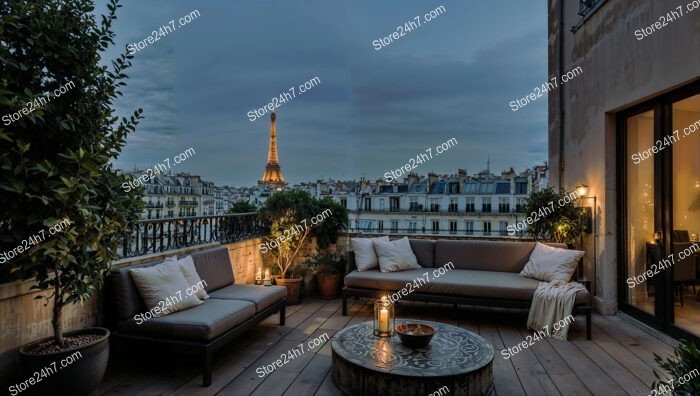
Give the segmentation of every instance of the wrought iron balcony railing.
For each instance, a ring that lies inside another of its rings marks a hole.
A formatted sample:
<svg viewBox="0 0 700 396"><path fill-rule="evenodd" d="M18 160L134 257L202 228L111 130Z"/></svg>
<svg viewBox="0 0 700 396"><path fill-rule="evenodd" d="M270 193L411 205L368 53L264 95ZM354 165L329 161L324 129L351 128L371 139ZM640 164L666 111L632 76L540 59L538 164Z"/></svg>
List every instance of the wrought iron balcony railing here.
<svg viewBox="0 0 700 396"><path fill-rule="evenodd" d="M586 16L600 3L601 3L605 0L579 0L579 8L578 15L585 17Z"/></svg>
<svg viewBox="0 0 700 396"><path fill-rule="evenodd" d="M263 236L269 234L269 226L258 219L257 213L237 214L172 218L174 219L144 220L138 221L132 233L124 238L119 249L122 258L132 257L171 250L217 242L222 243L229 243Z"/></svg>
<svg viewBox="0 0 700 396"><path fill-rule="evenodd" d="M463 229L453 230L444 229L434 230L430 228L411 228L407 229L403 228L394 228L379 230L380 229L356 228L348 228L347 232L351 233L368 234L375 234L405 236L420 235L429 236L433 236L437 235L442 236L472 238L525 238L525 232L518 232L514 235L509 235L507 231L503 230L467 230Z"/></svg>

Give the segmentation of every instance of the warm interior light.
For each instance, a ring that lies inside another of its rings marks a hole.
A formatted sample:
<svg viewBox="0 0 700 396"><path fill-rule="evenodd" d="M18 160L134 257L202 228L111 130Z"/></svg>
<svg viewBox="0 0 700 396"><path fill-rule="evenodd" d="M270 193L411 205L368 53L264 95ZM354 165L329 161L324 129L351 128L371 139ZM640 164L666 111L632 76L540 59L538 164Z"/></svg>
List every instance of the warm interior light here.
<svg viewBox="0 0 700 396"><path fill-rule="evenodd" d="M580 184L576 186L576 191L578 195L579 198L582 198L587 196L588 188L588 186L583 183L580 183Z"/></svg>

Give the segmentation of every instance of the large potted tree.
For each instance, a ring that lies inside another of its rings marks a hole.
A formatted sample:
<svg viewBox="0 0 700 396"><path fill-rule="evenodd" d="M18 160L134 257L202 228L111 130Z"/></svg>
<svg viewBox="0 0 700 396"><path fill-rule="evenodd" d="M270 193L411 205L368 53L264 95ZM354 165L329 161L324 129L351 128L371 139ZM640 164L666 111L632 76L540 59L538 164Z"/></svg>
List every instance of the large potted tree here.
<svg viewBox="0 0 700 396"><path fill-rule="evenodd" d="M275 192L266 202L259 212L261 216L270 226L270 234L264 238L264 242L261 246L261 252L271 260L279 276L275 278L275 284L287 286L287 305L298 303L303 278L296 272L299 255L315 237L317 247L322 249L336 242L340 231L344 230L347 226L348 220L348 212L346 208L327 198L319 200L312 197L308 192L299 190Z"/></svg>
<svg viewBox="0 0 700 396"><path fill-rule="evenodd" d="M111 164L126 143L127 134L132 132L141 117L140 108L129 118L117 119L111 103L120 93L132 55L122 54L108 66L101 64L101 55L113 41L112 23L116 18L117 0L110 0L108 12L98 24L93 1L48 2L9 1L0 3L0 58L4 66L0 69L0 114L20 114L0 129L0 251L23 245L22 253L0 267L0 280L32 280L45 306L51 306L53 336L30 343L20 349L20 361L24 378L39 376L26 392L38 394L88 394L95 391L103 377L109 356L108 329L96 327L65 333L62 317L66 305L89 302L102 283L103 274L117 257L117 246L142 209L140 190L125 192L121 186L129 178L118 173ZM30 101L31 109L23 110Z"/></svg>

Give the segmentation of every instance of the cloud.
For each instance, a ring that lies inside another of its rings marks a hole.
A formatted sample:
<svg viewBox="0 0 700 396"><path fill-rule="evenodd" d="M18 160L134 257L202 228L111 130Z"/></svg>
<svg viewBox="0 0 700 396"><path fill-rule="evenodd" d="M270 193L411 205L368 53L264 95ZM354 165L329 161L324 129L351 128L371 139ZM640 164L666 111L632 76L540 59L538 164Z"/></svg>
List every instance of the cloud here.
<svg viewBox="0 0 700 396"><path fill-rule="evenodd" d="M397 25L433 9L418 1L407 1L402 9L380 2L312 2L292 5L281 1L246 3L197 2L201 17L137 53L124 98L117 103L120 114L129 114L135 107L143 107L146 117L115 164L120 167L149 166L193 146L198 154L172 171L189 171L220 184L251 185L262 176L267 153L269 115L251 123L245 113L266 105L272 98L317 76L322 83L303 94L299 93L277 110L279 151L284 177L291 182L312 181L320 177L379 178L387 169L396 169L410 158L455 136L460 144L416 170L422 173L466 168L473 173L485 168L487 155L491 158L492 170L529 167L547 159L547 97L543 97L514 113L507 102L525 96L547 80L547 17L545 5L524 5L515 0L490 4L444 3L448 12L379 51L373 50L372 40L391 33ZM150 31L190 12L194 6L184 2L156 1L146 4L129 2L115 27L119 44L143 39Z"/></svg>

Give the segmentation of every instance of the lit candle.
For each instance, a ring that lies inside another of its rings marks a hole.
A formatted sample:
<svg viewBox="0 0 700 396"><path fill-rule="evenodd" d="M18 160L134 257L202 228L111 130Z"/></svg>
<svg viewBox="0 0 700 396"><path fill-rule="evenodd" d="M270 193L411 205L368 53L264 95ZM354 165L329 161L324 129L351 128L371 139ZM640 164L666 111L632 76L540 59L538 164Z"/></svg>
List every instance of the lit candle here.
<svg viewBox="0 0 700 396"><path fill-rule="evenodd" d="M269 280L270 279L269 270L266 270L265 273L265 280Z"/></svg>
<svg viewBox="0 0 700 396"><path fill-rule="evenodd" d="M258 268L255 279L258 280L262 279L262 273L261 268Z"/></svg>
<svg viewBox="0 0 700 396"><path fill-rule="evenodd" d="M380 331L385 333L389 331L388 316L388 311L386 308L382 308L381 310L380 308L379 323L379 329Z"/></svg>

